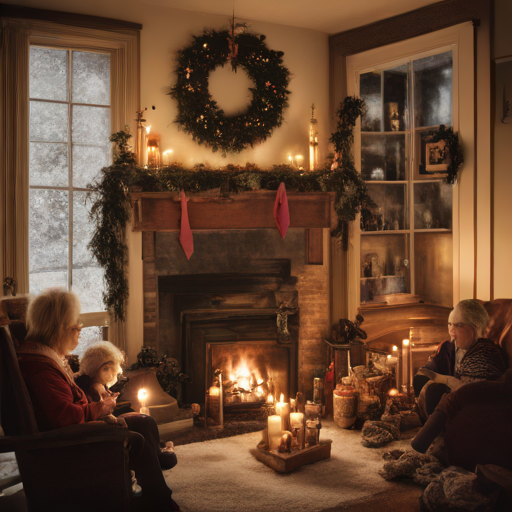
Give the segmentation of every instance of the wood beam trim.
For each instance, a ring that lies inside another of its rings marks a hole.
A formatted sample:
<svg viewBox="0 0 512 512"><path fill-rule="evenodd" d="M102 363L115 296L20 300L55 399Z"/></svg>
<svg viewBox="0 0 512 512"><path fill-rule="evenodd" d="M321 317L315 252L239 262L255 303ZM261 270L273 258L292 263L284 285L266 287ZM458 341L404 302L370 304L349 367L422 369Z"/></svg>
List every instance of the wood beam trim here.
<svg viewBox="0 0 512 512"><path fill-rule="evenodd" d="M0 18L29 19L53 22L66 25L105 30L133 30L142 31L142 24L121 20L114 19L95 16L33 8L4 4L0 4Z"/></svg>
<svg viewBox="0 0 512 512"><path fill-rule="evenodd" d="M188 205L190 225L193 230L217 230L274 228L276 225L273 213L276 192L271 191L241 193L228 199L199 196L191 196ZM132 193L133 214L132 231L180 231L181 204L177 193L169 192L160 193ZM290 214L290 228L331 228L334 215L333 211L334 193L307 193L291 192L287 194Z"/></svg>

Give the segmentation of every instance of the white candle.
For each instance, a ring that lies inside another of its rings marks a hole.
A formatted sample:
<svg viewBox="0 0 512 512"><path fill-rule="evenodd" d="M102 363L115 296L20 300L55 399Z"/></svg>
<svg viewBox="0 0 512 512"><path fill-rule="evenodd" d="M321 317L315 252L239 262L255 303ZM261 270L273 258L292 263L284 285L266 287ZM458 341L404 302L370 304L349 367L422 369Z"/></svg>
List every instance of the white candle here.
<svg viewBox="0 0 512 512"><path fill-rule="evenodd" d="M406 386L407 394L410 390L410 385L409 378L410 374L409 369L409 358L410 346L409 339L404 339L402 343L402 385Z"/></svg>
<svg viewBox="0 0 512 512"><path fill-rule="evenodd" d="M303 413L297 412L292 412L290 415L290 420L291 426L293 426L297 424L303 425Z"/></svg>
<svg viewBox="0 0 512 512"><path fill-rule="evenodd" d="M284 398L284 394L281 394L280 401L276 405L276 414L282 418L282 430L288 430L290 419L290 407L289 403L283 402Z"/></svg>
<svg viewBox="0 0 512 512"><path fill-rule="evenodd" d="M268 417L268 435L270 444L275 437L280 437L282 433L281 422L281 417L277 415L272 415Z"/></svg>

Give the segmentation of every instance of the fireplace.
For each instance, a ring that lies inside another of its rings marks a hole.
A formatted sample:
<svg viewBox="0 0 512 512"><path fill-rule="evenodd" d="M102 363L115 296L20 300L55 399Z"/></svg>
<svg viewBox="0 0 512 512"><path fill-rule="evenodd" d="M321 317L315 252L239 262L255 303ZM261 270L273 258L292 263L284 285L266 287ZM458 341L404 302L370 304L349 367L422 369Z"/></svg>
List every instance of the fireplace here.
<svg viewBox="0 0 512 512"><path fill-rule="evenodd" d="M191 376L193 380L184 390L184 403L204 403L206 390L212 385L214 369L220 368L225 375L224 380L229 384L233 362L244 359L252 366L248 370L253 382L264 381L264 389L272 382L277 395L294 396L298 390L311 397L314 371L325 368L327 362L324 338L329 331L329 265L308 265L307 230L290 228L284 241L275 230L208 231L194 232L194 256L187 262L176 233L164 232L143 232L144 304L144 345L178 360L183 372ZM258 404L253 387L252 392L240 385L227 391L228 404L251 403ZM287 306L288 337L278 334L278 306L284 302Z"/></svg>

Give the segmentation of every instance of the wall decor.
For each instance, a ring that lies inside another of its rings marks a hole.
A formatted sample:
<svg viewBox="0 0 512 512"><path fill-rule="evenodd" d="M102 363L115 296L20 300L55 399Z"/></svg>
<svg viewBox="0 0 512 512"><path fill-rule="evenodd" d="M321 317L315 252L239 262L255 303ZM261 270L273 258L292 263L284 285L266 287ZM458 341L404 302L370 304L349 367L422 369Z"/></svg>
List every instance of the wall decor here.
<svg viewBox="0 0 512 512"><path fill-rule="evenodd" d="M233 19L230 30L205 30L200 36L194 36L192 42L177 53L176 83L172 88L170 94L178 103L178 112L175 122L197 142L211 148L215 152L220 150L224 157L229 152L239 153L243 150L265 141L276 127L280 126L283 120L283 113L288 104L290 72L283 64L283 52L269 49L265 42L265 36L249 33L243 25L235 24ZM234 72L240 67L244 68L250 78L254 81L255 87L250 89L252 93L252 101L246 110L238 115L227 116L210 94L208 88L209 74L219 66L223 66L230 63Z"/></svg>
<svg viewBox="0 0 512 512"><path fill-rule="evenodd" d="M419 139L420 161L419 170L420 178L427 179L431 179L437 175L446 175L445 180L448 184L454 184L457 179L458 173L464 162L462 146L459 140L458 132L454 132L452 127L447 127L444 125L440 125L439 129L419 132Z"/></svg>

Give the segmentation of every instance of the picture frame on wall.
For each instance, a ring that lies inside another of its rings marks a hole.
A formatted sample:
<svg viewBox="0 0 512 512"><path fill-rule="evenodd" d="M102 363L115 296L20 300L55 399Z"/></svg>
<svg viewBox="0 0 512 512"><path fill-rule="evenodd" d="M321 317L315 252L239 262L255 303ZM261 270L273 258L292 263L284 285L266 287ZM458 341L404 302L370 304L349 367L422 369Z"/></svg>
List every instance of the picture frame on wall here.
<svg viewBox="0 0 512 512"><path fill-rule="evenodd" d="M416 179L432 179L445 178L451 161L448 145L445 140L433 141L432 129L417 132L417 142L416 147L419 154L417 160L419 164L416 170L417 175Z"/></svg>

